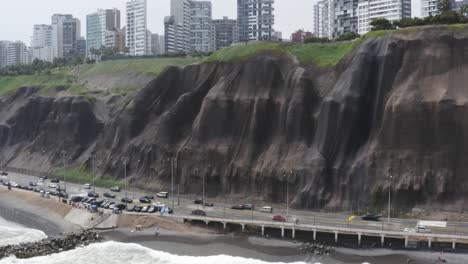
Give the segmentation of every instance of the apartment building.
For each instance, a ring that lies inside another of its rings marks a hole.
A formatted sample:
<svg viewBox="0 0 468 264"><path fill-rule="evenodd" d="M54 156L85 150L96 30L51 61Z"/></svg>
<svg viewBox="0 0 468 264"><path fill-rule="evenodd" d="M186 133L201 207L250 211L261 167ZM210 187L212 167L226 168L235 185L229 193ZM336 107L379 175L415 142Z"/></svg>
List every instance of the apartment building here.
<svg viewBox="0 0 468 264"><path fill-rule="evenodd" d="M128 49L128 54L132 56L142 56L147 55L148 46L147 44L148 40L147 31L147 0L130 0L126 5L127 16L126 35L126 46Z"/></svg>
<svg viewBox="0 0 468 264"><path fill-rule="evenodd" d="M41 24L43 25L33 25L33 34L31 42L31 47L30 54L31 60L39 59L40 60L52 62L54 58L53 39L53 29L51 25L47 25Z"/></svg>
<svg viewBox="0 0 468 264"><path fill-rule="evenodd" d="M371 30L370 22L375 19L382 18L392 21L399 20L403 18L411 18L411 0L365 0L358 3L358 34L365 34Z"/></svg>
<svg viewBox="0 0 468 264"><path fill-rule="evenodd" d="M77 52L78 48L78 42L81 38L81 23L79 19L74 17L69 14L54 14L52 17L52 25L53 32L52 36L54 57L58 58L67 57L72 57Z"/></svg>
<svg viewBox="0 0 468 264"><path fill-rule="evenodd" d="M223 17L223 19L216 19L212 21L212 26L213 30L212 37L212 41L214 44L214 50L215 50L230 46L234 43L238 42L237 25L237 20L233 19L229 19L228 17Z"/></svg>
<svg viewBox="0 0 468 264"><path fill-rule="evenodd" d="M274 31L273 27L275 22L273 13L274 9L274 0L238 0L237 6L238 14L237 22L238 24L238 31L239 41L244 42L248 41L271 40L274 38Z"/></svg>
<svg viewBox="0 0 468 264"><path fill-rule="evenodd" d="M121 26L120 21L121 17L119 9L99 9L98 11L91 14L87 15L87 35L86 39L87 43L87 51L88 57L91 55L90 50L93 49L98 49L103 46L108 47L117 47L115 46L107 46L111 44L114 45L120 45L120 28Z"/></svg>
<svg viewBox="0 0 468 264"><path fill-rule="evenodd" d="M0 68L3 67L22 64L29 64L30 62L29 52L27 47L25 43L20 41L14 41L16 42L8 41L0 41Z"/></svg>

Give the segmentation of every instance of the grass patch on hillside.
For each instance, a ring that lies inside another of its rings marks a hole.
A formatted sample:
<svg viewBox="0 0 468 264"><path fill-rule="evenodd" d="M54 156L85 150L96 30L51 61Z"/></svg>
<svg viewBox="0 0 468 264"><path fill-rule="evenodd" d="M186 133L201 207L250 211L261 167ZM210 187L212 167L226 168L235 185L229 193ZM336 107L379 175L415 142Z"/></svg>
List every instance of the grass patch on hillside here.
<svg viewBox="0 0 468 264"><path fill-rule="evenodd" d="M54 177L58 178L63 181L75 183L82 185L86 183L93 184L93 179L95 176L95 174L84 167L76 167L78 168L64 170L60 170L54 173L53 172ZM121 180L117 180L109 177L95 177L95 187L109 188L113 186L124 186L126 181Z"/></svg>
<svg viewBox="0 0 468 264"><path fill-rule="evenodd" d="M39 86L44 88L42 89L48 89L54 87L64 86L65 87L70 86L73 82L73 78L63 71L59 72L55 72L48 74L25 75L15 76L0 76L0 96L8 93L13 92L20 87L27 86Z"/></svg>
<svg viewBox="0 0 468 264"><path fill-rule="evenodd" d="M96 64L92 64L77 66L81 68L80 69L79 77L85 77L103 74L117 74L115 75L131 72L142 74L148 74L157 75L163 71L167 66L184 66L201 61L197 58L147 58L145 59L124 59L120 60L104 61Z"/></svg>
<svg viewBox="0 0 468 264"><path fill-rule="evenodd" d="M355 43L351 41L347 42L324 43L304 44L300 44L296 45L281 43L260 42L246 45L237 45L220 50L215 53L205 60L205 62L235 62L244 61L262 52L269 52L280 55L283 54L291 54L297 57L301 63L307 64L314 63L321 67L331 66L335 65L346 55L354 49Z"/></svg>

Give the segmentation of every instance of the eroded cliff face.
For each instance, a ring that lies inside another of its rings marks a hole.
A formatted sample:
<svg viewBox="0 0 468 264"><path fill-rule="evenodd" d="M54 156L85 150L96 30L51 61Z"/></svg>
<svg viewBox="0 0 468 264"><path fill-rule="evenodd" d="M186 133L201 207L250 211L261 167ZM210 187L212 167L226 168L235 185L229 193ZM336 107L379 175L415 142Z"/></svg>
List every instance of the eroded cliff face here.
<svg viewBox="0 0 468 264"><path fill-rule="evenodd" d="M283 201L288 181L293 204L299 207L318 207L363 208L384 202L389 183L386 179L391 174L394 198L400 207L428 206L463 209L467 191L468 159L468 31L443 28L426 28L416 32L396 34L366 41L336 67L325 69L301 66L293 57L263 54L242 63L214 63L168 68L140 92L116 114L109 118L104 114L106 106L103 102L92 103L80 97L44 97L37 94L34 88L19 89L15 94L3 98L0 108L0 127L1 163L6 166L48 169L60 165L60 150L68 149L67 162L76 165L89 162L89 153L96 152L101 173L123 178L122 157L130 157L128 169L134 180L145 187L166 188L171 184L169 157L176 157L176 182L184 193L200 193L201 177L205 176L209 195L243 194L266 198L278 202Z"/></svg>

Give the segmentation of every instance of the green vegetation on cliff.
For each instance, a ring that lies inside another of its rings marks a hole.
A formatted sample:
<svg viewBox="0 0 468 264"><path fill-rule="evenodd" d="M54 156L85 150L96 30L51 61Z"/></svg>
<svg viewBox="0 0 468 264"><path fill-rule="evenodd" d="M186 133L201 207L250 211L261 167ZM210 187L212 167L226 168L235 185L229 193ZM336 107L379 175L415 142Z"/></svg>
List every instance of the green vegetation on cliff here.
<svg viewBox="0 0 468 264"><path fill-rule="evenodd" d="M166 66L183 66L194 63L199 62L199 58L152 58L150 59L131 59L107 61L96 64L79 65L74 67L65 67L56 69L52 71L32 75L0 76L0 95L6 94L14 91L18 88L25 86L37 86L42 87L41 93L47 93L51 88L62 87L67 88L70 94L79 95L86 95L91 91L82 80L86 79L90 79L108 74L115 76L124 76L129 73L137 75L158 75ZM129 91L137 90L144 87L122 87L117 87L115 90L119 94L125 94ZM114 89L108 93L114 93Z"/></svg>
<svg viewBox="0 0 468 264"><path fill-rule="evenodd" d="M67 182L82 184L88 183L92 184L95 174L87 169L83 166L72 169L60 170L54 173L54 177L58 178ZM109 188L113 186L124 186L126 182L122 180L117 180L109 177L103 176L105 177L96 177L94 181L96 187Z"/></svg>
<svg viewBox="0 0 468 264"><path fill-rule="evenodd" d="M283 43L260 42L246 45L236 45L218 51L205 60L207 62L237 62L246 60L260 53L266 52L280 55L283 54L295 55L301 63L308 64L313 63L321 67L324 67L336 65L345 55L352 51L355 45L355 42L346 42L327 43L315 44L300 44L296 45Z"/></svg>

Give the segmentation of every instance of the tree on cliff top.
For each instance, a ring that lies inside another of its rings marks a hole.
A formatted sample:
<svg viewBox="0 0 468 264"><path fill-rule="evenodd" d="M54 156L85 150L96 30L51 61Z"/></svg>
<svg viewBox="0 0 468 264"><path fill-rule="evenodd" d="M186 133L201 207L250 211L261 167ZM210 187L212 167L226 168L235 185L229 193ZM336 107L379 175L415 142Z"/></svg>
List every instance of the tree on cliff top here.
<svg viewBox="0 0 468 264"><path fill-rule="evenodd" d="M394 25L388 20L384 18L376 18L378 19L373 19L370 23L371 27L372 26L371 30L373 31L384 30L390 30L395 29Z"/></svg>

